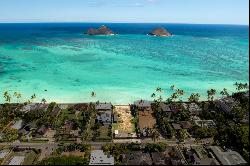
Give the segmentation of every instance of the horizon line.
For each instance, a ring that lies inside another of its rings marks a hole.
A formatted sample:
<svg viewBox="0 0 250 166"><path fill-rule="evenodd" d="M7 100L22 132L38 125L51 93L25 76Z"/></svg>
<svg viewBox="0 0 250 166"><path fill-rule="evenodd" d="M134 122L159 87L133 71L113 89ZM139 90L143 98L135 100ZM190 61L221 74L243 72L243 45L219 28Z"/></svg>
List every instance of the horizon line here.
<svg viewBox="0 0 250 166"><path fill-rule="evenodd" d="M104 23L109 24L186 24L203 25L234 25L249 26L249 24L245 24L229 23L188 23L172 22L105 22L107 21L100 22L96 22L88 21L90 22L74 21L40 21L36 21L32 22L0 22L0 24L35 24L50 23L54 24L59 23L82 23L84 24L89 23L100 24Z"/></svg>

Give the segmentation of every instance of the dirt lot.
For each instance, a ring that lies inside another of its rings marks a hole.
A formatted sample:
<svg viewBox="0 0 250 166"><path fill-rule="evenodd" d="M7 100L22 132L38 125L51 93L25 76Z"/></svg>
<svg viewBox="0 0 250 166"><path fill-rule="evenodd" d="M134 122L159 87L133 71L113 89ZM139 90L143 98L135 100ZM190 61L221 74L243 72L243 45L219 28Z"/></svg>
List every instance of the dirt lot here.
<svg viewBox="0 0 250 166"><path fill-rule="evenodd" d="M130 106L115 106L114 113L114 114L118 115L118 120L117 124L113 124L113 131L116 130L118 130L120 132L133 133L134 128L131 122L132 118L133 118L130 111Z"/></svg>
<svg viewBox="0 0 250 166"><path fill-rule="evenodd" d="M139 125L138 127L142 130L145 128L154 128L155 123L156 125L156 120L153 115L153 111L151 109L149 110L139 111L139 122L138 126Z"/></svg>

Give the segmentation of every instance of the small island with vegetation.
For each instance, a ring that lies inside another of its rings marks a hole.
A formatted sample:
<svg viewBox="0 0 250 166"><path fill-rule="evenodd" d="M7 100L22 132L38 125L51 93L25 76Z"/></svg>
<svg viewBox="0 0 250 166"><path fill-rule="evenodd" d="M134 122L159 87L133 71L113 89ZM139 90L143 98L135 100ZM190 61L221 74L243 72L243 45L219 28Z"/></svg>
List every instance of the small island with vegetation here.
<svg viewBox="0 0 250 166"><path fill-rule="evenodd" d="M107 26L103 25L97 29L92 28L88 29L87 33L85 34L90 35L115 35L115 34L111 29L110 30Z"/></svg>
<svg viewBox="0 0 250 166"><path fill-rule="evenodd" d="M159 28L157 28L153 30L153 31L148 34L148 35L153 36L159 36L168 37L173 35L164 28L162 27Z"/></svg>

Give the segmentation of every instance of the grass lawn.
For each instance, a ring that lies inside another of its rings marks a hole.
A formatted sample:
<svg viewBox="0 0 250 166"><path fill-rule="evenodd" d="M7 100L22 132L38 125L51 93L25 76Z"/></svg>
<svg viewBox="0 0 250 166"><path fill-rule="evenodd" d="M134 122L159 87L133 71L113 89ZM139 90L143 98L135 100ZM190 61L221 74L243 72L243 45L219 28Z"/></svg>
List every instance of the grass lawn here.
<svg viewBox="0 0 250 166"><path fill-rule="evenodd" d="M31 152L27 154L25 159L23 163L23 165L32 165L36 160L39 155L37 154L33 151L31 151Z"/></svg>
<svg viewBox="0 0 250 166"><path fill-rule="evenodd" d="M110 138L112 137L108 136L109 130L109 128L105 126L101 126L98 130L100 132L100 136L96 139L103 140L107 140L112 139Z"/></svg>

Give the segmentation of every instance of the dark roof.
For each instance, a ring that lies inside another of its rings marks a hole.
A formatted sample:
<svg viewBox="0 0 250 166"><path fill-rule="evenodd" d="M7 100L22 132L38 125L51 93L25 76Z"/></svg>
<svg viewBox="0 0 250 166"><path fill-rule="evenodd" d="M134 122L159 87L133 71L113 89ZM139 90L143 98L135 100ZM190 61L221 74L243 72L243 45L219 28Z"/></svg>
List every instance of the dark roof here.
<svg viewBox="0 0 250 166"><path fill-rule="evenodd" d="M189 129L193 126L192 125L189 121L182 121L178 123L182 126L183 129Z"/></svg>
<svg viewBox="0 0 250 166"><path fill-rule="evenodd" d="M137 152L133 152L125 154L124 153L123 164L128 165L152 165L152 161L149 153L144 153L141 151L135 151Z"/></svg>
<svg viewBox="0 0 250 166"><path fill-rule="evenodd" d="M167 154L169 153L163 152L155 152L151 153L151 154L154 166L155 165L167 165L169 157L171 157Z"/></svg>
<svg viewBox="0 0 250 166"><path fill-rule="evenodd" d="M168 105L164 103L160 103L160 107L162 111L167 112L172 112L172 111L169 105Z"/></svg>
<svg viewBox="0 0 250 166"><path fill-rule="evenodd" d="M46 131L47 127L44 125L43 125L36 131L40 134L44 134Z"/></svg>

